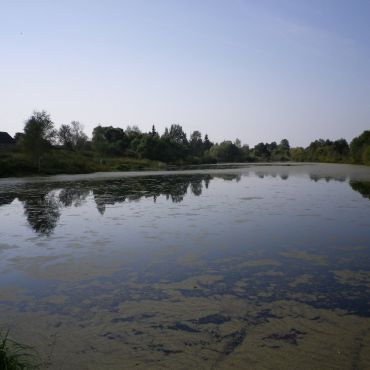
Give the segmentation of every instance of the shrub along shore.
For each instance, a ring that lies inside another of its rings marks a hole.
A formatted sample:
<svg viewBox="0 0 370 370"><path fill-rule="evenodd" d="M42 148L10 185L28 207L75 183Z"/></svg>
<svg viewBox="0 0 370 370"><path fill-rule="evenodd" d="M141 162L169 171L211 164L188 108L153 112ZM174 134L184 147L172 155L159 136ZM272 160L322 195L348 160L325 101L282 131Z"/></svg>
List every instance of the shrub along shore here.
<svg viewBox="0 0 370 370"><path fill-rule="evenodd" d="M33 113L26 122L23 133L17 133L13 139L5 133L1 136L10 138L6 143L0 143L0 177L35 175L41 175L87 173L105 171L118 171L166 169L168 165L209 164L231 162L268 162L279 161L345 163L370 165L370 130L365 131L349 143L345 139L331 140L320 139L313 142L307 147L290 147L288 139L283 139L278 143L260 143L251 148L246 144L242 144L239 139L214 143L210 140L207 134L203 137L200 131L193 131L189 138L180 125L174 123L160 135L153 124L151 132L143 132L135 126L124 128L100 125L95 128L91 139L84 133L82 125L76 121L62 125L57 129L46 111Z"/></svg>

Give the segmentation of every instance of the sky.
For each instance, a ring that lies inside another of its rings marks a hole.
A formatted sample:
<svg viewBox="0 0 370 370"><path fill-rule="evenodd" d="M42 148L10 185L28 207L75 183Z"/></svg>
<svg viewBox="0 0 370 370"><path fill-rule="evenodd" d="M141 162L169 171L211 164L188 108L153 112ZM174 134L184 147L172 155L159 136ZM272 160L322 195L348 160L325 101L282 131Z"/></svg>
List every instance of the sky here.
<svg viewBox="0 0 370 370"><path fill-rule="evenodd" d="M51 0L0 0L0 131L7 131L12 135L23 130L24 123L34 110L47 110L57 127L75 120L81 122L89 135L97 124L124 128L128 125L137 125L143 131L149 131L154 123L159 132L174 123L180 124L187 133L197 130L208 134L212 141L233 140L237 138L250 145L287 138L293 146L306 146L316 138L351 139L370 127L370 0Z"/></svg>

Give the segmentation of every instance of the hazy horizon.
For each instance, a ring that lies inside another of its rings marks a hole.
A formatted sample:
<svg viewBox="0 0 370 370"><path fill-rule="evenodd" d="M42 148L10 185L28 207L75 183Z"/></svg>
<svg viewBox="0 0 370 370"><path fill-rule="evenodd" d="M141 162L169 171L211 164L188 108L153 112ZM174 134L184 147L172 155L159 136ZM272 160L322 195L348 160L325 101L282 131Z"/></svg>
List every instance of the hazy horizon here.
<svg viewBox="0 0 370 370"><path fill-rule="evenodd" d="M143 131L149 131L154 123L160 133L173 123L181 124L187 134L195 130L207 133L212 141L233 140L237 138L252 146L260 142L279 141L286 137L293 146L306 146L313 140L320 138L338 139L343 137L349 141L370 127L370 21L370 1L318 1L263 0L258 2L244 0L158 1L64 1L60 3L36 0L25 1L4 1L0 3L0 39L3 49L0 98L1 130L13 134L23 130L24 123L34 110L47 110L56 126L76 120L82 123L89 136L97 124L123 127L136 124Z"/></svg>

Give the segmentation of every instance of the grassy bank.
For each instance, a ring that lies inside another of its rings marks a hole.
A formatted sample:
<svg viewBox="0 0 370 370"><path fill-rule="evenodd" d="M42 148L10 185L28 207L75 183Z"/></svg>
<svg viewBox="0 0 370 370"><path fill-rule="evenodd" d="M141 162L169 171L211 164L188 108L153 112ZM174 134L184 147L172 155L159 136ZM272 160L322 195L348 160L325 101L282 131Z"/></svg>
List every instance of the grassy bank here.
<svg viewBox="0 0 370 370"><path fill-rule="evenodd" d="M87 151L83 152L75 152L55 148L41 157L40 164L40 172L38 168L38 162L23 153L16 150L0 150L0 177L43 175L87 173L106 171L122 171L145 170L161 170L166 169L166 165L162 162L145 159L139 159L124 157L104 157L96 155L96 153Z"/></svg>
<svg viewBox="0 0 370 370"><path fill-rule="evenodd" d="M21 344L9 338L9 332L1 333L0 331L0 369L5 370L34 370L39 369L38 361L38 357L33 348Z"/></svg>

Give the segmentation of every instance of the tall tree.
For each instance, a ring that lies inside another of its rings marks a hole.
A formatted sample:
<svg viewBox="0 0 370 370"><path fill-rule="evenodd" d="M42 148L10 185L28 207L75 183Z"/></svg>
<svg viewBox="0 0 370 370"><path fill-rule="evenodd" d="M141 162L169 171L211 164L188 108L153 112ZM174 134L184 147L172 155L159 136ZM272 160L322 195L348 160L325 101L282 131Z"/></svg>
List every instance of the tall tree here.
<svg viewBox="0 0 370 370"><path fill-rule="evenodd" d="M69 125L63 124L59 127L58 134L59 143L64 147L71 150L73 147L72 133L71 128Z"/></svg>
<svg viewBox="0 0 370 370"><path fill-rule="evenodd" d="M70 125L71 126L72 138L72 145L74 150L77 150L83 148L86 143L88 139L87 135L84 133L83 129L83 125L82 125L77 121L72 121Z"/></svg>
<svg viewBox="0 0 370 370"><path fill-rule="evenodd" d="M56 135L56 131L54 128L54 123L51 121L50 116L46 111L40 111L42 112L35 111L30 118L26 121L24 131L24 135L22 138L22 144L25 151L34 158L37 162L38 170L41 171L41 159L44 154L50 149L55 139Z"/></svg>
<svg viewBox="0 0 370 370"><path fill-rule="evenodd" d="M288 140L287 139L283 139L281 140L279 145L282 150L288 153L289 153L290 149L290 145Z"/></svg>
<svg viewBox="0 0 370 370"><path fill-rule="evenodd" d="M159 136L157 131L156 130L155 125L152 125L152 129L150 134L151 134L152 137L157 137Z"/></svg>
<svg viewBox="0 0 370 370"><path fill-rule="evenodd" d="M111 126L106 127L98 126L94 128L93 133L92 143L95 150L101 154L106 155L122 155L127 147L129 139L122 128L115 128Z"/></svg>
<svg viewBox="0 0 370 370"><path fill-rule="evenodd" d="M201 133L198 131L193 131L193 132L190 137L190 143L189 141L191 153L193 156L200 157L203 155L204 149L202 137Z"/></svg>
<svg viewBox="0 0 370 370"><path fill-rule="evenodd" d="M187 139L186 134L183 130L181 125L176 124L172 124L170 128L169 135L170 139L177 144L187 145L188 143Z"/></svg>
<svg viewBox="0 0 370 370"><path fill-rule="evenodd" d="M214 145L213 144L209 139L208 134L206 134L204 138L204 148L206 151L212 149L210 148Z"/></svg>
<svg viewBox="0 0 370 370"><path fill-rule="evenodd" d="M87 140L87 136L83 131L83 126L77 121L72 121L70 125L63 124L58 131L58 135L59 141L65 148L72 150L77 150L82 148L86 144Z"/></svg>

